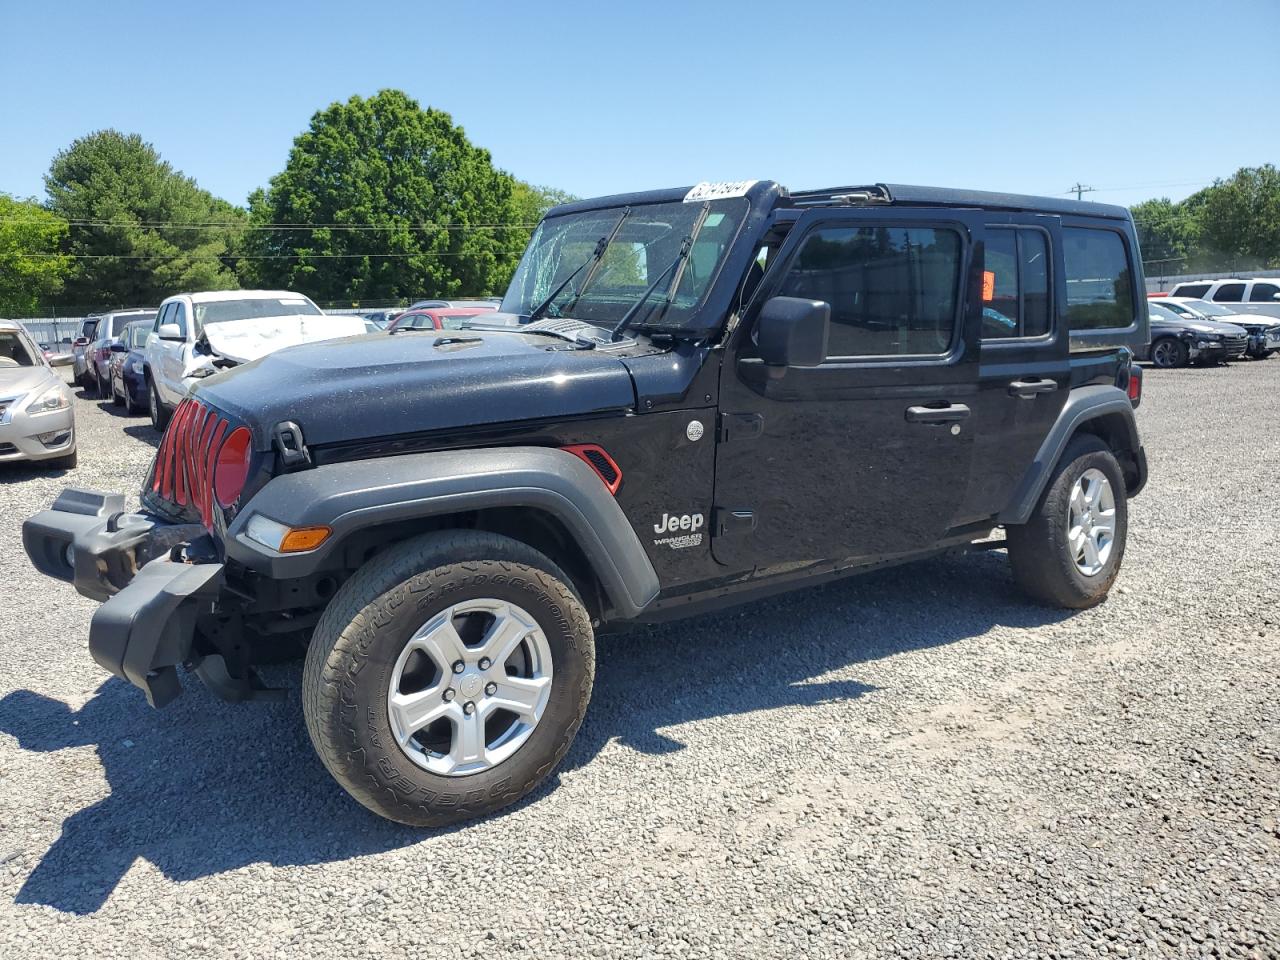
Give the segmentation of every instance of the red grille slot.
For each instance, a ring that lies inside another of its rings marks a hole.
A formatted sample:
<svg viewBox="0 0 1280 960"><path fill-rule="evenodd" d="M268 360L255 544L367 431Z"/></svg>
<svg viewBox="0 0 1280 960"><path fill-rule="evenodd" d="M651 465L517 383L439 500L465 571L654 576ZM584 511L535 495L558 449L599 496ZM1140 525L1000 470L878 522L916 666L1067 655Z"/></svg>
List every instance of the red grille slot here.
<svg viewBox="0 0 1280 960"><path fill-rule="evenodd" d="M179 404L158 448L152 474L150 489L160 497L197 514L206 527L213 527L214 474L218 451L230 433L231 423L211 409L192 399L186 399Z"/></svg>

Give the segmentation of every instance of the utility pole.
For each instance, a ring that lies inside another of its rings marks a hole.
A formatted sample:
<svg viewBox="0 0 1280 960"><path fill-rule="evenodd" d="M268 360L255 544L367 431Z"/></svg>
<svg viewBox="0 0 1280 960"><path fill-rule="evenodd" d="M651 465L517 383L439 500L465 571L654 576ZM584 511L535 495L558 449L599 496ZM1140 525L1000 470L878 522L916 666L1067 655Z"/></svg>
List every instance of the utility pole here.
<svg viewBox="0 0 1280 960"><path fill-rule="evenodd" d="M1082 200L1082 194L1085 192L1095 192L1096 188L1084 185L1078 181L1076 185L1075 185L1066 192L1070 193L1074 192L1078 201Z"/></svg>

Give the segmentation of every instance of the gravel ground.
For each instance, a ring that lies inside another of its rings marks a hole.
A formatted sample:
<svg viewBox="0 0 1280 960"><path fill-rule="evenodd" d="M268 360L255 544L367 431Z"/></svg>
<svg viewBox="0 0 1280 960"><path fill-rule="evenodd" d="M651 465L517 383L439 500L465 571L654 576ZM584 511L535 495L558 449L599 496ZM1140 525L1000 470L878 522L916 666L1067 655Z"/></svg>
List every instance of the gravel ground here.
<svg viewBox="0 0 1280 960"><path fill-rule="evenodd" d="M0 522L0 955L7 957L541 956L728 957L1280 956L1280 549L1280 359L1225 368L1150 373L1140 421L1151 462L1151 486L1131 507L1131 538L1117 592L1100 608L1071 616L1031 605L1014 592L1002 553L926 562L696 620L603 639L591 713L559 777L513 811L456 829L428 834L378 821L329 781L306 740L297 696L274 705L227 706L195 684L170 709L151 711L137 690L104 676L83 650L92 603L33 572L20 549L20 523L68 482L110 490L137 489L157 440L147 423L80 399L81 467L69 478L18 467L0 470L5 506ZM284 667L275 679L296 684L299 669Z"/></svg>

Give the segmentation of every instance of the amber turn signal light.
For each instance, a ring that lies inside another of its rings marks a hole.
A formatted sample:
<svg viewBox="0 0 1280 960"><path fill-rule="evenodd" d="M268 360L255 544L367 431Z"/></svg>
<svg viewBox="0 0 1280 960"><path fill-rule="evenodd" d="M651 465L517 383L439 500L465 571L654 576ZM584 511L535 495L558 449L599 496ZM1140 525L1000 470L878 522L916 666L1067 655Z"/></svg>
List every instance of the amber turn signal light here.
<svg viewBox="0 0 1280 960"><path fill-rule="evenodd" d="M283 553L302 552L311 550L321 545L331 534L331 528L324 526L291 528L282 539L278 550Z"/></svg>

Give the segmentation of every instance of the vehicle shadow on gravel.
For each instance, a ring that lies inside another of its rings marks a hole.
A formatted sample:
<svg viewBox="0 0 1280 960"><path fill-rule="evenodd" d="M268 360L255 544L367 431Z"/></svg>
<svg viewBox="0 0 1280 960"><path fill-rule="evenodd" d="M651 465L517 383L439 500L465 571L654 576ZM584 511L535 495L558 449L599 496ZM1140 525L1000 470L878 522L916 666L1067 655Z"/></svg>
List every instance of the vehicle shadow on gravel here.
<svg viewBox="0 0 1280 960"><path fill-rule="evenodd" d="M17 484L40 478L54 478L74 476L75 469L52 468L45 463L17 461L0 465L0 485Z"/></svg>
<svg viewBox="0 0 1280 960"><path fill-rule="evenodd" d="M299 865L338 861L413 844L432 834L384 821L363 810L334 784L312 752L296 695L284 702L238 706L223 704L191 679L183 696L162 711L150 710L137 689L111 678L80 710L25 689L0 699L0 731L16 738L21 749L43 753L94 745L111 790L107 797L68 815L59 836L24 882L15 900L84 915L99 910L136 858L148 859L172 881L186 881L256 863ZM667 754L685 746L663 730L708 718L831 701L852 701L878 689L853 679L816 680L827 674L903 652L978 637L997 624L1030 628L1064 618L1064 613L1027 604L1012 588L1001 557L986 555L962 560L939 560L903 567L676 624L646 627L601 638L592 708L564 764L567 770L587 764L611 740L648 754ZM295 665L270 669L269 680L296 686L300 673ZM558 785L554 775L515 809L535 803ZM485 829L483 822L449 829Z"/></svg>
<svg viewBox="0 0 1280 960"><path fill-rule="evenodd" d="M121 428L125 434L146 444L158 449L162 435L152 427L149 420L145 418L139 422Z"/></svg>

